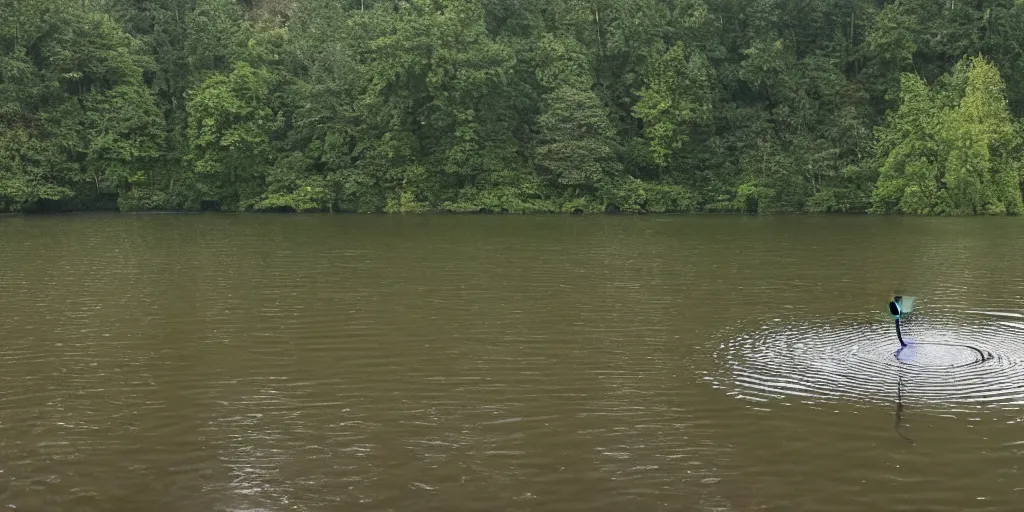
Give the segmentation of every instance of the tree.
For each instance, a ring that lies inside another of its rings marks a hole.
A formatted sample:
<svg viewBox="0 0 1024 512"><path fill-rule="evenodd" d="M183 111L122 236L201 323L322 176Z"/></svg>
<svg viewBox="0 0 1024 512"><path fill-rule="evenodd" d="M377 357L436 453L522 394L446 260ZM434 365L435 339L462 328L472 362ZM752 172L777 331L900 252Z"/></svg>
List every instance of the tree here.
<svg viewBox="0 0 1024 512"><path fill-rule="evenodd" d="M11 13L14 25L5 27L1 44L13 50L5 57L0 88L1 119L4 129L0 144L3 161L0 165L0 201L9 209L22 209L43 200L88 202L125 192L138 182L146 165L160 153L160 130L162 123L153 97L143 83L143 74L151 61L142 54L140 44L104 13L86 10L84 6L42 1L34 3L16 3Z"/></svg>
<svg viewBox="0 0 1024 512"><path fill-rule="evenodd" d="M879 169L879 177L873 196L873 211L918 214L966 215L973 214L1018 214L1022 211L1019 162L1021 155L1021 143L1008 110L1003 83L995 67L981 56L962 60L940 84L932 88L915 76L904 74L901 81L901 100L898 108L879 132L876 153Z"/></svg>
<svg viewBox="0 0 1024 512"><path fill-rule="evenodd" d="M282 116L270 109L269 102L274 77L266 68L255 68L245 62L239 62L229 74L214 75L205 81L188 104L188 134L191 152L192 175L201 199L218 200L229 209L242 210L254 207L265 189L264 179L274 161L270 140L270 135L282 125Z"/></svg>
<svg viewBox="0 0 1024 512"><path fill-rule="evenodd" d="M539 81L549 90L542 96L542 110L537 122L539 133L535 154L536 163L549 177L555 186L567 192L569 198L577 199L597 192L622 169L618 159L614 130L608 116L608 111L592 90L593 76L588 60L577 42L555 36L547 36L542 41L539 49L542 63L538 73Z"/></svg>

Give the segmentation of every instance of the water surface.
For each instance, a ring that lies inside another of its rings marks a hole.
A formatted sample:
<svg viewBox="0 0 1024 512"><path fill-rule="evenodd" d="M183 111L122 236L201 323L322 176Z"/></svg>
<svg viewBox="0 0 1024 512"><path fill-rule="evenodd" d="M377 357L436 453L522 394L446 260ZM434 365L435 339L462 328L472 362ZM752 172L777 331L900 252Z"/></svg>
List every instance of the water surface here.
<svg viewBox="0 0 1024 512"><path fill-rule="evenodd" d="M282 511L286 510L457 511L1011 510L1021 502L1024 480L1019 468L1024 444L1024 223L1018 219L929 219L850 217L516 217L478 216L72 215L0 218L0 505L20 510ZM908 365L895 362L896 341L884 305L894 290L919 297L907 332L932 346ZM992 356L981 361L959 346L979 348ZM897 382L903 407L895 429Z"/></svg>

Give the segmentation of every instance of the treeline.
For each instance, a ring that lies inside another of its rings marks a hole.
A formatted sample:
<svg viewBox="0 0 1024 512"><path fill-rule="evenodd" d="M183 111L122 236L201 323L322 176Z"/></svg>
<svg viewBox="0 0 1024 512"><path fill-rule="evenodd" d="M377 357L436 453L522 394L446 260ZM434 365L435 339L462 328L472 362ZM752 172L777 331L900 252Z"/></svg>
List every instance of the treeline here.
<svg viewBox="0 0 1024 512"><path fill-rule="evenodd" d="M129 0L0 0L0 211L109 207L125 210L194 210L209 204L231 211L676 212L868 212L930 214L1019 214L1022 209L1021 178L1024 102L1024 3L1015 0Z"/></svg>

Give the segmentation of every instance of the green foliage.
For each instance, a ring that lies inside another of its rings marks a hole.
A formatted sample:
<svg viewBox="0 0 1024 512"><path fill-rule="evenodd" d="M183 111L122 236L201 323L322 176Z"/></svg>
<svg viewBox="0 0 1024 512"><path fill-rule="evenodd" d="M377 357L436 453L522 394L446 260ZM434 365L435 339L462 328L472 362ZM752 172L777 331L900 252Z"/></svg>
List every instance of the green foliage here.
<svg viewBox="0 0 1024 512"><path fill-rule="evenodd" d="M198 89L188 105L188 135L190 143L191 176L202 199L218 199L230 209L249 209L259 202L261 194L266 190L265 178L273 164L274 157L269 136L283 124L282 116L270 109L269 102L273 76L267 69L255 68L244 62L239 62L228 75L219 74L207 79Z"/></svg>
<svg viewBox="0 0 1024 512"><path fill-rule="evenodd" d="M900 105L879 132L879 141L876 148L879 176L873 196L873 211L937 215L1017 214L1022 211L1019 163L1022 147L1005 99L1003 82L994 66L981 57L962 60L936 87L930 87L918 78L908 74L902 77Z"/></svg>
<svg viewBox="0 0 1024 512"><path fill-rule="evenodd" d="M4 3L2 9L4 27L0 32L0 46L8 52L1 57L6 64L0 72L0 204L7 210L20 210L42 200L101 199L104 194L127 192L133 185L145 181L145 170L161 153L162 120L154 98L143 82L143 71L150 63L133 38L105 14L47 1Z"/></svg>
<svg viewBox="0 0 1024 512"><path fill-rule="evenodd" d="M486 212L498 213L859 212L960 215L1022 213L1020 116L1024 115L1023 1L997 0L973 2L816 0L795 3L770 0L338 0L112 0L81 2L19 0L0 2L0 211L32 210L49 203L83 207L112 204L124 211L197 208L206 199L233 211Z"/></svg>
<svg viewBox="0 0 1024 512"><path fill-rule="evenodd" d="M602 192L601 196L605 204L605 210L610 210L629 213L683 213L692 211L695 203L693 194L682 186L669 184L645 182L631 177L625 177L607 186Z"/></svg>
<svg viewBox="0 0 1024 512"><path fill-rule="evenodd" d="M442 205L442 210L463 213L515 213L520 214L550 212L558 211L555 203L545 198L549 193L536 175L521 172L515 169L506 169L490 173L482 177L475 186L461 189L457 198Z"/></svg>
<svg viewBox="0 0 1024 512"><path fill-rule="evenodd" d="M649 84L638 93L640 99L634 107L636 117L644 123L644 133L650 149L652 162L661 167L668 167L679 157L674 155L685 150L688 144L692 125L709 121L712 113L712 96L713 70L704 54L697 52L688 55L681 42L677 42L664 54L656 60L649 75Z"/></svg>
<svg viewBox="0 0 1024 512"><path fill-rule="evenodd" d="M562 86L545 95L543 112L537 121L540 132L539 143L536 149L536 161L539 167L549 173L557 184L575 188L588 192L596 190L600 181L617 173L619 169L612 127L605 110L593 92L567 86Z"/></svg>

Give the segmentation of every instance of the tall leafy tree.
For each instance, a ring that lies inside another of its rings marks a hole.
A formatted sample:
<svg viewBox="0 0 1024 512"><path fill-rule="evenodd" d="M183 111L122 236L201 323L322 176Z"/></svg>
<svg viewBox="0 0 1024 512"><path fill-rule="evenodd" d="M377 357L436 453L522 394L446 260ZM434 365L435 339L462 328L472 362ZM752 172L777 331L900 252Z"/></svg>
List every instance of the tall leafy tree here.
<svg viewBox="0 0 1024 512"><path fill-rule="evenodd" d="M608 110L592 89L594 80L591 61L576 40L550 35L543 38L538 49L541 62L538 72L539 81L547 90L542 99L542 110L537 122L539 134L535 154L536 162L556 188L565 191L570 199L579 199L585 196L592 196L609 183L621 169L617 154L618 148Z"/></svg>
<svg viewBox="0 0 1024 512"><path fill-rule="evenodd" d="M876 157L879 163L879 178L873 197L875 211L920 214L970 215L977 214L1021 214L1020 158L1021 143L1008 109L1002 80L994 66L981 57L964 59L938 86L930 87L916 76L905 74L902 79L901 103L884 127L880 129Z"/></svg>

